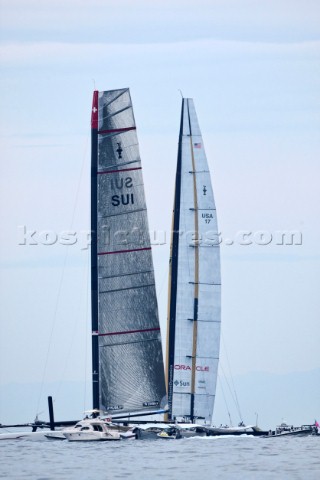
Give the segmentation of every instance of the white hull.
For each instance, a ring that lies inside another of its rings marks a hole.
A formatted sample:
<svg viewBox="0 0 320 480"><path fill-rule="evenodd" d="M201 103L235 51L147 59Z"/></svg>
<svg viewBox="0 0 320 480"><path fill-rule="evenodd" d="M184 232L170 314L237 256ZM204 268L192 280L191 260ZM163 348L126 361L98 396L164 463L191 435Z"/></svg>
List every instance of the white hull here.
<svg viewBox="0 0 320 480"><path fill-rule="evenodd" d="M116 432L112 433L100 432L90 432L86 433L82 432L64 432L64 435L68 441L113 441L120 440L120 434Z"/></svg>
<svg viewBox="0 0 320 480"><path fill-rule="evenodd" d="M3 440L20 440L37 441L46 440L46 434L48 434L48 431L41 431L37 432L29 432L1 433L0 436L0 441Z"/></svg>
<svg viewBox="0 0 320 480"><path fill-rule="evenodd" d="M49 440L66 440L66 438L62 431L51 431L45 434L45 438Z"/></svg>

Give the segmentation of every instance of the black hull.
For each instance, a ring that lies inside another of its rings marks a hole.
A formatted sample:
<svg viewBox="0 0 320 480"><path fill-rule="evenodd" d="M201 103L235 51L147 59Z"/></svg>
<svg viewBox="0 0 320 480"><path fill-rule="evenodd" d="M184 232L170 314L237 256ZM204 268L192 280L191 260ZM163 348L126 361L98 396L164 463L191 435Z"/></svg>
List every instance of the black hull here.
<svg viewBox="0 0 320 480"><path fill-rule="evenodd" d="M298 431L279 433L277 434L273 432L272 433L271 435L268 434L263 437L267 438L283 437L292 436L301 437L308 436L313 434L311 430L310 431L306 430L300 430L302 431Z"/></svg>
<svg viewBox="0 0 320 480"><path fill-rule="evenodd" d="M208 431L207 434L207 436L244 436L242 435L251 436L264 436L268 435L268 431L246 431L222 432L214 432Z"/></svg>

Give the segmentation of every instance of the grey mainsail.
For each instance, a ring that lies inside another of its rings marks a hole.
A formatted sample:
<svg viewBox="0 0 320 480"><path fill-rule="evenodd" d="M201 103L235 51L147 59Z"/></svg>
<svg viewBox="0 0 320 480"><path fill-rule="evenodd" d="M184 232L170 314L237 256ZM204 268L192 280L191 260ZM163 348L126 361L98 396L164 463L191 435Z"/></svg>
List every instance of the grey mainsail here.
<svg viewBox="0 0 320 480"><path fill-rule="evenodd" d="M182 107L174 204L170 265L167 343L167 388L168 392L169 420L184 418L194 420L203 419L205 423L211 424L215 396L220 340L221 281L220 276L220 253L216 210L210 176L202 138L192 98L182 100Z"/></svg>
<svg viewBox="0 0 320 480"><path fill-rule="evenodd" d="M94 92L92 114L92 156L91 189L92 246L91 250L93 361L93 407L114 413L123 413L158 409L165 396L164 372L154 275L141 164L134 117L129 88L110 91Z"/></svg>

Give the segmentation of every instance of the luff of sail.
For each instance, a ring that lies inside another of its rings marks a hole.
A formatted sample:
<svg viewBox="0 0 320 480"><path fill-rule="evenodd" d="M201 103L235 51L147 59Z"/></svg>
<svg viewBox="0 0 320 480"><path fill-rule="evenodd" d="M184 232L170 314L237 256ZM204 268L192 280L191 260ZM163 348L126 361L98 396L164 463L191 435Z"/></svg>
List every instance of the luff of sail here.
<svg viewBox="0 0 320 480"><path fill-rule="evenodd" d="M201 134L194 106L193 99L183 99L182 106L174 203L169 282L166 377L168 394L169 420L184 418L194 420L203 419L205 423L211 423L215 396L220 342L221 281L220 274L220 254L216 211L210 175Z"/></svg>
<svg viewBox="0 0 320 480"><path fill-rule="evenodd" d="M154 275L141 164L134 117L129 88L110 91L94 92L92 112L92 159L91 192L92 244L91 255L93 388L93 407L112 413L120 413L154 410L159 408L165 396L164 372Z"/></svg>

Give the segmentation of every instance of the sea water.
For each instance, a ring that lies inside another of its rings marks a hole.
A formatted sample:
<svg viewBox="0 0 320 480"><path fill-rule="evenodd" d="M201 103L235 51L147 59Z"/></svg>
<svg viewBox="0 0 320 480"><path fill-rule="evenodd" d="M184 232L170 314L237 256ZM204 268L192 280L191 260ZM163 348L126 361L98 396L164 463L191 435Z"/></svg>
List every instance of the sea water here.
<svg viewBox="0 0 320 480"><path fill-rule="evenodd" d="M59 480L111 480L116 479L151 480L156 479L183 480L194 479L198 480L211 479L290 479L313 480L320 479L320 436L276 438L242 437L201 437L173 440L128 440L116 442L95 442L41 441L19 440L1 441L0 446L0 478L6 479Z"/></svg>

